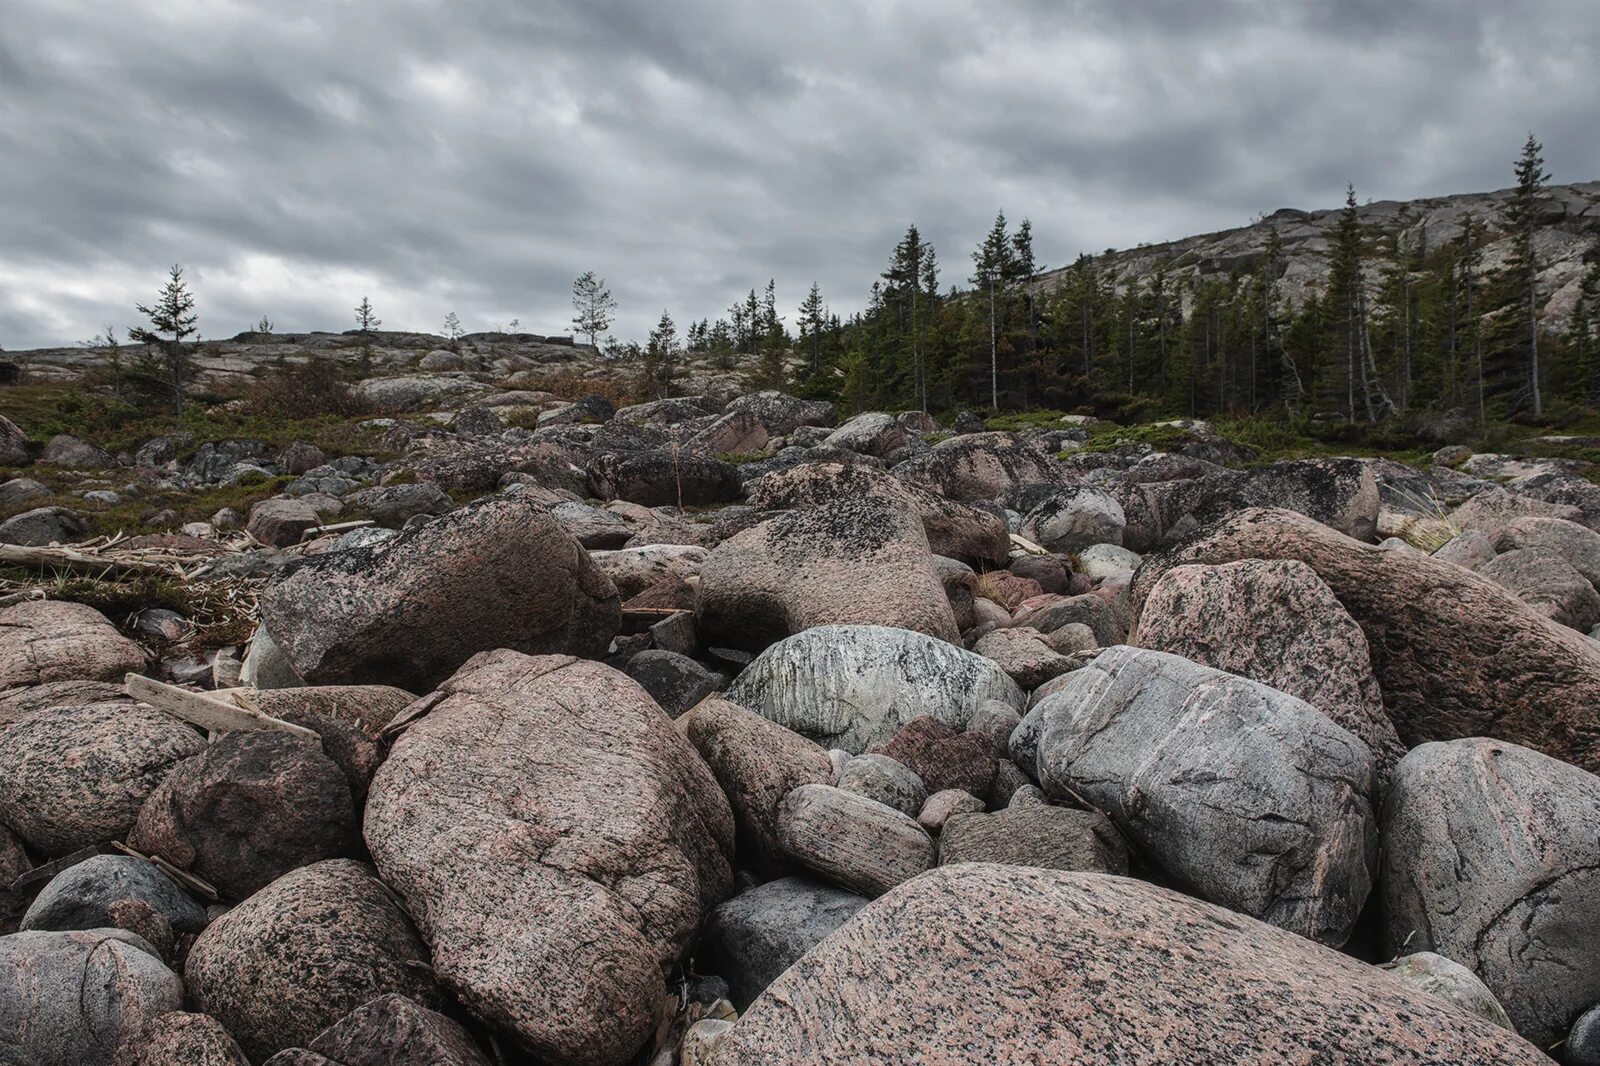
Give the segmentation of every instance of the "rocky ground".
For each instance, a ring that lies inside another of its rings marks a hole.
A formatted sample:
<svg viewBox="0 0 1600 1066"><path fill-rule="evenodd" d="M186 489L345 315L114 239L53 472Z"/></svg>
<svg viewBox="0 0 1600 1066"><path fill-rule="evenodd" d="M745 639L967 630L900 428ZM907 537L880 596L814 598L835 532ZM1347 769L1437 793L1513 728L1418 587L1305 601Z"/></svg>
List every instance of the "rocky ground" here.
<svg viewBox="0 0 1600 1066"><path fill-rule="evenodd" d="M1072 417L1013 432L878 411L843 419L829 404L740 389L708 368L698 394L617 408L600 394L556 396L494 361L420 368L415 346L402 369L358 386L388 412L360 420L341 454L311 441L159 435L122 448L69 435L39 440L0 418L0 514L0 971L0 1063L401 1066L813 1063L1600 1063L1600 780L1600 493L1585 463L1446 449L1420 463L1334 456L1271 462L1198 422L1118 433ZM244 485L250 502L198 519L180 512Z"/></svg>

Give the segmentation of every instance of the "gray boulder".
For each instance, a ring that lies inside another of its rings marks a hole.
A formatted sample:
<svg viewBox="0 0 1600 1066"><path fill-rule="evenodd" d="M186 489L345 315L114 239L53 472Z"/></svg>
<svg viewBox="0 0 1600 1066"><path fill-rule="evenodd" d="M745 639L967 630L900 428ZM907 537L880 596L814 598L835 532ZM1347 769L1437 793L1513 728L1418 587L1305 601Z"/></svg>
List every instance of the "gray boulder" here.
<svg viewBox="0 0 1600 1066"><path fill-rule="evenodd" d="M1371 801L1374 785L1374 759L1361 741L1304 702L1264 685L1159 652L1118 646L1103 652L1031 711L1010 741L1014 760L1035 769L1040 785L1055 798L1079 797L1106 812L1138 851L1197 896L1337 947L1347 938L1374 882L1378 838Z"/></svg>
<svg viewBox="0 0 1600 1066"><path fill-rule="evenodd" d="M624 672L643 687L667 714L675 718L718 691L723 680L691 657L671 651L650 649L635 654L626 664Z"/></svg>
<svg viewBox="0 0 1600 1066"><path fill-rule="evenodd" d="M107 452L92 443L67 434L58 434L48 441L39 458L40 463L72 470L101 470L112 466L116 463Z"/></svg>
<svg viewBox="0 0 1600 1066"><path fill-rule="evenodd" d="M1492 541L1494 552L1509 552L1521 549L1545 549L1562 557L1590 583L1600 582L1600 534L1585 526L1565 519L1531 516L1513 519L1496 531Z"/></svg>
<svg viewBox="0 0 1600 1066"><path fill-rule="evenodd" d="M1052 453L1036 442L1014 434L1001 432L982 432L953 437L935 444L929 451L908 459L895 467L893 473L907 483L917 485L959 502L999 498L1023 483L1062 481Z"/></svg>
<svg viewBox="0 0 1600 1066"><path fill-rule="evenodd" d="M1106 492L1087 486L1068 486L1054 489L1045 499L1027 512L1022 521L1020 531L1021 536L1053 552L1077 552L1096 544L1121 545L1126 518L1120 503Z"/></svg>
<svg viewBox="0 0 1600 1066"><path fill-rule="evenodd" d="M455 506L449 495L436 484L429 482L383 485L359 490L344 497L346 505L352 512L367 515L380 526L391 529L400 529L409 520L417 515L442 515Z"/></svg>
<svg viewBox="0 0 1600 1066"><path fill-rule="evenodd" d="M161 1015L183 1007L184 985L147 941L122 929L103 928L79 931L28 931L0 938L0 1062L17 1066L81 1066L109 1062L123 1044L140 1038L147 1024Z"/></svg>
<svg viewBox="0 0 1600 1066"><path fill-rule="evenodd" d="M1418 951L1379 966L1384 970L1419 989L1453 1004L1473 1015L1508 1029L1515 1029L1504 1009L1488 988L1470 969L1432 951Z"/></svg>
<svg viewBox="0 0 1600 1066"><path fill-rule="evenodd" d="M24 511L0 522L0 543L37 547L47 546L53 543L73 543L86 539L92 532L93 526L86 518L64 507L46 506Z"/></svg>
<svg viewBox="0 0 1600 1066"><path fill-rule="evenodd" d="M869 901L863 896L801 877L789 877L767 882L717 906L712 912L701 938L697 961L703 968L728 980L731 1001L741 1010L819 942L855 915Z"/></svg>
<svg viewBox="0 0 1600 1066"><path fill-rule="evenodd" d="M854 756L846 763L836 783L837 787L886 805L914 818L918 816L928 796L928 791L920 777L907 766L883 754L870 753Z"/></svg>
<svg viewBox="0 0 1600 1066"><path fill-rule="evenodd" d="M1559 1040L1576 1015L1600 1000L1600 842L1593 828L1600 823L1600 780L1581 769L1512 744L1482 738L1425 744L1413 749L1397 767L1384 812L1384 934L1391 951L1434 951L1474 971L1499 1000L1519 1032L1542 1047Z"/></svg>
<svg viewBox="0 0 1600 1066"><path fill-rule="evenodd" d="M30 458L26 436L16 424L3 416L0 416L0 466L21 466L27 464Z"/></svg>
<svg viewBox="0 0 1600 1066"><path fill-rule="evenodd" d="M61 682L121 682L126 674L144 669L145 655L139 645L120 634L107 618L90 606L65 601L39 600L22 602L0 610L0 691Z"/></svg>
<svg viewBox="0 0 1600 1066"><path fill-rule="evenodd" d="M339 1020L313 1040L307 1050L344 1066L489 1066L489 1061L459 1023L402 995L390 993L370 1001Z"/></svg>
<svg viewBox="0 0 1600 1066"><path fill-rule="evenodd" d="M961 731L984 701L994 699L1020 709L1026 700L1023 691L992 661L925 634L879 626L848 625L814 627L771 646L744 669L727 692L728 699L829 748L838 747L856 754L888 741L904 724L921 715L930 715Z"/></svg>
<svg viewBox="0 0 1600 1066"><path fill-rule="evenodd" d="M865 412L850 419L831 432L823 442L826 447L841 448L881 458L905 446L910 438L908 429L894 416L880 412Z"/></svg>
<svg viewBox="0 0 1600 1066"><path fill-rule="evenodd" d="M71 866L53 878L33 901L21 920L22 930L71 930L104 928L115 925L108 910L117 900L140 899L165 918L175 932L198 933L206 924L206 911L152 863L132 856L97 855Z"/></svg>

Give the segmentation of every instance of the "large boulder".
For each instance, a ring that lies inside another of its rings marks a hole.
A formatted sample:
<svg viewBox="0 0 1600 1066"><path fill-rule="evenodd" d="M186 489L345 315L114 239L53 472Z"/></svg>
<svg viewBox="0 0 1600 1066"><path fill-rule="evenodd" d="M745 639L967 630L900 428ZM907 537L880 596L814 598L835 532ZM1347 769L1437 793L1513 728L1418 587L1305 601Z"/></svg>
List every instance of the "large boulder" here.
<svg viewBox="0 0 1600 1066"><path fill-rule="evenodd" d="M744 1066L756 1063L978 1066L1026 1062L1103 1066L1177 1062L1293 1062L1351 1066L1380 1062L1408 1066L1549 1066L1542 1053L1517 1037L1356 960L1264 924L1154 886L1117 877L984 864L961 864L929 872L869 905L772 983L716 1046L709 1066Z"/></svg>
<svg viewBox="0 0 1600 1066"><path fill-rule="evenodd" d="M70 470L101 470L115 465L115 460L103 449L86 440L66 434L58 434L47 442L38 460L42 464L47 464Z"/></svg>
<svg viewBox="0 0 1600 1066"><path fill-rule="evenodd" d="M256 502L250 510L246 531L261 544L273 547L289 547L300 543L306 532L321 525L322 520L310 504L298 499L270 498Z"/></svg>
<svg viewBox="0 0 1600 1066"><path fill-rule="evenodd" d="M855 893L800 877L788 877L764 883L719 905L711 913L701 938L697 964L727 980L733 1003L742 1010L800 958L864 907L869 900Z"/></svg>
<svg viewBox="0 0 1600 1066"><path fill-rule="evenodd" d="M142 853L157 856L213 885L226 899L242 900L293 869L321 860L357 855L360 844L359 822L346 775L322 750L317 742L279 731L235 731L224 734L198 754L176 765L143 805L127 842Z"/></svg>
<svg viewBox="0 0 1600 1066"><path fill-rule="evenodd" d="M27 715L0 734L0 821L12 828L35 849L53 856L124 837L135 821L141 805L176 764L206 747L204 737L190 726L152 709L124 701L46 708Z"/></svg>
<svg viewBox="0 0 1600 1066"><path fill-rule="evenodd" d="M829 881L866 896L877 896L935 865L938 850L931 837L912 817L881 802L838 787L817 784L800 785L783 799L778 816L779 841L785 853L799 865Z"/></svg>
<svg viewBox="0 0 1600 1066"><path fill-rule="evenodd" d="M249 1066L249 1061L234 1040L216 1020L204 1014L173 1011L154 1017L136 1038L124 1042L111 1066Z"/></svg>
<svg viewBox="0 0 1600 1066"><path fill-rule="evenodd" d="M1281 461L1249 472L1237 490L1239 499L1245 506L1279 508L1302 514L1357 540L1370 541L1375 538L1380 495L1378 483L1370 463L1362 459L1328 458Z"/></svg>
<svg viewBox="0 0 1600 1066"><path fill-rule="evenodd" d="M642 688L612 668L566 656L528 657L509 650L477 655L440 688L428 713L408 726L374 780L366 807L365 838L384 880L405 899L431 947L437 976L479 1017L506 1030L538 1057L595 1066L628 1061L654 1029L668 971L677 964L708 909L730 892L734 824L722 791L694 749Z"/></svg>
<svg viewBox="0 0 1600 1066"><path fill-rule="evenodd" d="M52 544L77 542L87 538L93 530L92 525L86 518L67 508L55 506L43 506L18 513L0 522L0 544L14 544L24 546L47 546Z"/></svg>
<svg viewBox="0 0 1600 1066"><path fill-rule="evenodd" d="M1308 704L1273 688L1159 652L1120 646L1103 652L1031 711L1010 741L1014 760L1031 769L1047 794L1063 799L1079 797L1106 813L1142 854L1195 895L1336 947L1347 938L1373 885L1377 856L1377 821L1372 808L1374 764L1366 745Z"/></svg>
<svg viewBox="0 0 1600 1066"><path fill-rule="evenodd" d="M1473 970L1497 997L1520 1033L1543 1047L1556 1042L1581 1012L1600 1000L1600 843L1594 828L1600 821L1600 781L1585 771L1515 745L1484 739L1425 744L1411 751L1397 768L1384 813L1384 933L1392 951L1435 951Z"/></svg>
<svg viewBox="0 0 1600 1066"><path fill-rule="evenodd" d="M1062 481L1061 474L1051 453L1035 441L1004 432L984 432L953 437L936 444L928 451L905 460L894 468L894 475L911 484L921 486L954 500L967 501L999 498L1023 483Z"/></svg>
<svg viewBox="0 0 1600 1066"><path fill-rule="evenodd" d="M1383 780L1406 751L1385 711L1365 635L1327 586L1307 564L1290 560L1246 560L1218 566L1188 565L1170 568L1152 588L1131 644L1176 655L1233 674L1252 679L1304 700L1367 743Z"/></svg>
<svg viewBox="0 0 1600 1066"><path fill-rule="evenodd" d="M542 506L518 494L489 496L376 545L317 555L284 568L260 594L262 624L301 678L313 684L369 683L390 685L427 693L475 653L491 648L602 656L621 623L616 590L583 549Z"/></svg>
<svg viewBox="0 0 1600 1066"><path fill-rule="evenodd" d="M30 456L26 436L16 424L3 416L0 416L0 466L12 467L26 465L30 460Z"/></svg>
<svg viewBox="0 0 1600 1066"><path fill-rule="evenodd" d="M834 768L826 750L795 732L728 701L712 698L697 704L678 723L712 771L728 799L737 827L737 853L743 866L762 872L775 872L784 866L777 839L777 810L784 796L803 783L833 784Z"/></svg>
<svg viewBox="0 0 1600 1066"><path fill-rule="evenodd" d="M1126 521L1122 507L1110 494L1089 486L1064 486L1055 488L1025 514L1019 531L1023 537L1053 552L1076 552L1097 544L1121 545Z"/></svg>
<svg viewBox="0 0 1600 1066"><path fill-rule="evenodd" d="M430 1004L436 996L426 951L401 908L367 865L347 859L332 859L304 867L283 876L211 923L195 942L185 964L185 982L196 1008L219 1019L253 1061L259 1061L282 1048L304 1046L325 1028L377 996L393 992Z"/></svg>
<svg viewBox="0 0 1600 1066"><path fill-rule="evenodd" d="M143 670L146 656L138 644L121 635L103 615L88 605L56 600L33 600L0 609L0 691L59 682L104 681L121 682L126 673Z"/></svg>
<svg viewBox="0 0 1600 1066"><path fill-rule="evenodd" d="M588 472L593 495L604 500L620 499L646 506L703 506L731 502L740 496L740 482L737 469L731 464L712 457L677 451L658 450L639 453L608 453L598 456L589 463Z"/></svg>
<svg viewBox="0 0 1600 1066"><path fill-rule="evenodd" d="M865 412L850 419L834 430L823 441L824 446L844 449L882 458L905 446L910 441L910 434L905 425L892 415L881 412Z"/></svg>
<svg viewBox="0 0 1600 1066"><path fill-rule="evenodd" d="M115 925L109 909L120 900L139 900L164 917L175 933L199 933L206 924L206 912L169 877L146 859L121 855L96 855L70 866L50 880L26 911L21 922L21 929L68 930L107 928Z"/></svg>
<svg viewBox="0 0 1600 1066"><path fill-rule="evenodd" d="M459 1023L402 995L391 992L357 1008L314 1039L307 1050L345 1066L489 1066L489 1062Z"/></svg>
<svg viewBox="0 0 1600 1066"><path fill-rule="evenodd" d="M953 645L910 630L855 625L815 627L771 646L742 671L726 694L728 699L823 745L857 754L888 741L909 721L924 714L964 730L979 707L990 698L1021 709L1026 695L994 662Z"/></svg>
<svg viewBox="0 0 1600 1066"><path fill-rule="evenodd" d="M1496 552L1508 552L1520 549L1543 549L1551 551L1562 557L1590 583L1600 582L1600 533L1576 522L1558 518L1530 516L1513 519L1497 530L1492 540L1492 546Z"/></svg>
<svg viewBox="0 0 1600 1066"><path fill-rule="evenodd" d="M182 1008L184 985L148 943L137 935L118 929L104 928L79 931L28 931L0 938L0 1061L10 1066L79 1066L110 1062L122 1044L140 1039L147 1024L160 1015Z"/></svg>
<svg viewBox="0 0 1600 1066"><path fill-rule="evenodd" d="M592 561L614 584L621 599L625 601L666 580L685 581L698 576L710 549L696 545L653 544L590 553Z"/></svg>
<svg viewBox="0 0 1600 1066"><path fill-rule="evenodd" d="M1482 531L1493 539L1508 524L1527 517L1551 517L1580 523L1584 520L1581 508L1568 504L1551 502L1493 487L1475 495L1450 513L1448 520L1457 529Z"/></svg>
<svg viewBox="0 0 1600 1066"><path fill-rule="evenodd" d="M1006 563L1010 542L1005 522L995 514L948 499L932 491L903 481L886 472L868 466L833 463L805 463L766 474L747 486L747 501L756 508L773 510L802 509L822 506L844 497L866 497L903 502L919 515L932 553L979 565L998 565Z"/></svg>
<svg viewBox="0 0 1600 1066"><path fill-rule="evenodd" d="M1387 712L1405 744L1486 735L1527 746L1592 770L1600 767L1600 646L1539 614L1510 592L1486 578L1449 563L1361 544L1288 511L1251 510L1228 515L1171 551L1145 561L1129 593L1136 610L1166 570L1187 563L1221 564L1249 558L1299 560L1313 568L1365 633Z"/></svg>
<svg viewBox="0 0 1600 1066"><path fill-rule="evenodd" d="M453 499L436 484L429 482L416 482L376 486L356 491L343 498L345 503L351 511L368 515L378 525L386 528L399 529L409 520L418 515L438 515L446 513L454 507Z"/></svg>
<svg viewBox="0 0 1600 1066"><path fill-rule="evenodd" d="M707 642L754 651L812 627L839 624L875 624L913 630L953 642L958 636L952 609L935 571L925 532L917 516L903 505L885 500L849 497L819 507L790 511L724 541L709 554L701 570L696 612Z"/></svg>
<svg viewBox="0 0 1600 1066"><path fill-rule="evenodd" d="M1509 589L1533 609L1561 625L1585 632L1600 622L1600 594L1585 576L1562 556L1544 547L1528 547L1506 551L1477 568L1477 573Z"/></svg>

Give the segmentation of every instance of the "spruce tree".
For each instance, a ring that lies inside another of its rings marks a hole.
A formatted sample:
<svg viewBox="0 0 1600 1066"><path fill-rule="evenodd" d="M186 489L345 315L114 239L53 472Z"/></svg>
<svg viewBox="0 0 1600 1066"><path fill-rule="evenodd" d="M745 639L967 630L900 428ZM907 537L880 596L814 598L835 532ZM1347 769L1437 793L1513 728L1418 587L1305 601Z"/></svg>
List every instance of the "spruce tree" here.
<svg viewBox="0 0 1600 1066"><path fill-rule="evenodd" d="M824 336L827 326L827 318L818 283L814 281L805 299L800 306L797 324L802 352L806 360L808 383L821 376Z"/></svg>
<svg viewBox="0 0 1600 1066"><path fill-rule="evenodd" d="M372 366L371 349L373 331L382 324L380 319L376 316L370 300L365 294L355 311L358 331L360 338L360 373L365 376L371 373Z"/></svg>
<svg viewBox="0 0 1600 1066"><path fill-rule="evenodd" d="M998 348L1000 299L1008 280L1014 273L1013 248L1007 235L1007 225L1003 210L997 214L993 226L978 249L972 253L974 272L969 280L976 290L986 298L989 318L990 407L998 412L999 406L998 395L999 367Z"/></svg>
<svg viewBox="0 0 1600 1066"><path fill-rule="evenodd" d="M1535 242L1539 219L1540 196L1550 176L1543 169L1542 146L1530 132L1514 170L1517 181L1505 218L1513 240L1512 251L1507 267L1519 303L1525 312L1528 359L1528 384L1531 391L1532 413L1538 418L1543 412L1538 326L1537 287L1538 264Z"/></svg>
<svg viewBox="0 0 1600 1066"><path fill-rule="evenodd" d="M149 319L149 327L138 326L128 329L130 339L145 345L147 354L140 362L139 372L144 381L171 401L177 414L183 415L186 388L193 375L193 361L184 347L184 342L198 333L194 298L184 282L182 266L174 263L169 273L169 279L153 305L136 305L138 311Z"/></svg>
<svg viewBox="0 0 1600 1066"><path fill-rule="evenodd" d="M664 310L656 327L651 330L644 353L645 388L658 399L663 399L671 395L672 385L677 373L677 362L681 351L675 323L668 311Z"/></svg>

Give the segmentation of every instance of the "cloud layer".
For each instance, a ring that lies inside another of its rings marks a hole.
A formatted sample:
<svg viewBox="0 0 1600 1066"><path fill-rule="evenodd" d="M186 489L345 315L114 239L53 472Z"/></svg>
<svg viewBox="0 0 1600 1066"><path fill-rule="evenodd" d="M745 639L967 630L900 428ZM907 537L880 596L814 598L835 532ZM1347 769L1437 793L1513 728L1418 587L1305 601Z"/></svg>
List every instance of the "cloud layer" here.
<svg viewBox="0 0 1600 1066"><path fill-rule="evenodd" d="M434 330L451 309L473 330L517 320L530 332L566 332L571 278L589 268L607 278L622 307L618 335L640 336L666 307L681 321L715 314L772 276L788 309L815 279L836 311L857 309L904 226L914 220L939 248L947 282L964 283L974 247L998 208L1033 220L1040 260L1057 266L1079 253L1229 227L1281 206L1336 206L1347 180L1366 198L1406 198L1504 186L1527 131L1540 135L1557 181L1600 179L1600 13L1591 0L1140 0L832 0L784 5L707 0L7 0L0 35L0 345L12 349L67 343L132 323L174 260L185 264L197 292L204 336L231 336L267 314L281 330L347 329L364 293L389 327Z"/></svg>

